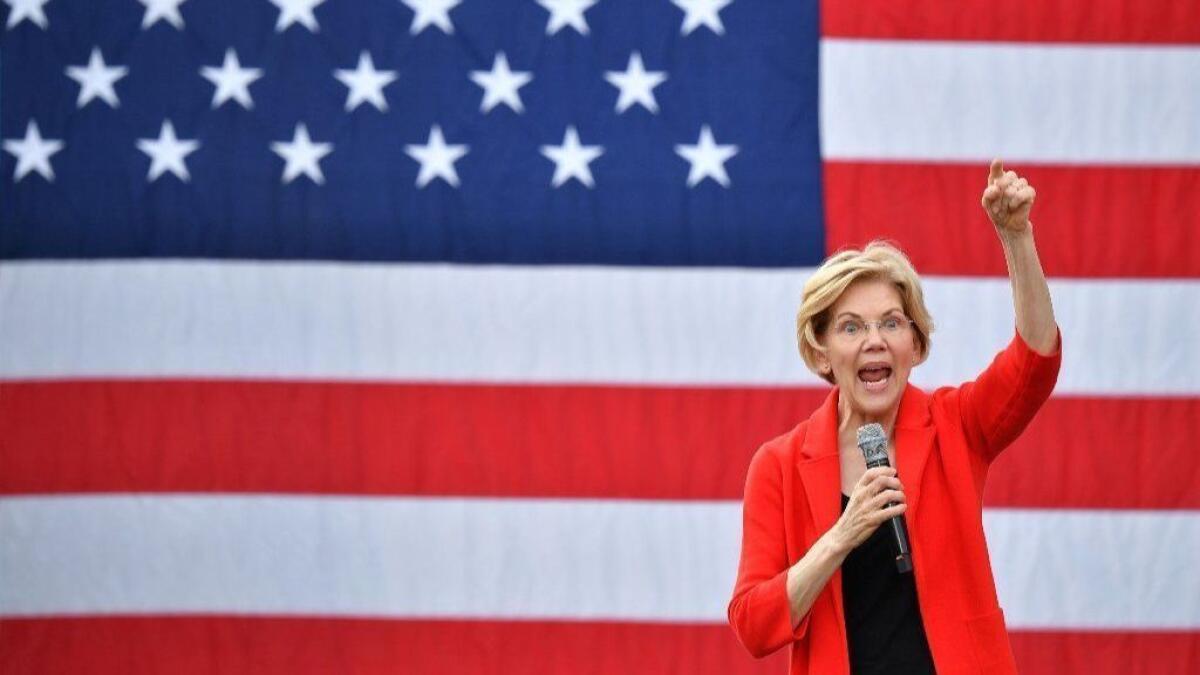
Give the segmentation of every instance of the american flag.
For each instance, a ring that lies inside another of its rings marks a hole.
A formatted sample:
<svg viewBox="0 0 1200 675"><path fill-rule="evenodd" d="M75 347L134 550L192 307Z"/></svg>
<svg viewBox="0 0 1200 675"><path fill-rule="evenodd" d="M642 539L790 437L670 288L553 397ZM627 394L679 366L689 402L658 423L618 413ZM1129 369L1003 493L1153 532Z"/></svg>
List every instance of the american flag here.
<svg viewBox="0 0 1200 675"><path fill-rule="evenodd" d="M1057 393L990 474L984 518L1000 595L1022 673L1200 673L1200 468L1187 438L1200 414L1200 3L1162 0L945 1L929 0L3 0L0 73L0 673L301 673L353 672L783 673L787 650L755 662L724 623L739 552L742 481L755 447L807 417L828 391L797 357L792 322L804 278L829 252L881 236L899 241L922 273L936 325L931 357L913 376L925 388L970 380L1013 335L1013 315L1001 248L978 203L991 157L1001 156L1039 190L1032 218L1066 346Z"/></svg>

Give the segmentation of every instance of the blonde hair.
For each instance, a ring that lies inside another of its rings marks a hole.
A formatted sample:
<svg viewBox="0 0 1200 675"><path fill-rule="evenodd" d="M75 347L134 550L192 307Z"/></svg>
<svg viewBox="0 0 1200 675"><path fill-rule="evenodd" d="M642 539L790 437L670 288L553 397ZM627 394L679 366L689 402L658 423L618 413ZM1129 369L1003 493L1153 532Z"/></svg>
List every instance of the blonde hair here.
<svg viewBox="0 0 1200 675"><path fill-rule="evenodd" d="M834 383L833 373L822 373L819 368L818 355L826 350L817 338L828 328L830 309L853 282L866 279L884 280L893 284L899 293L904 313L913 321L921 360L927 357L930 347L930 336L934 329L932 317L925 305L919 277L906 255L894 243L875 239L862 250L846 249L834 254L825 260L804 285L802 299L796 318L796 331L800 355L809 369L830 383Z"/></svg>

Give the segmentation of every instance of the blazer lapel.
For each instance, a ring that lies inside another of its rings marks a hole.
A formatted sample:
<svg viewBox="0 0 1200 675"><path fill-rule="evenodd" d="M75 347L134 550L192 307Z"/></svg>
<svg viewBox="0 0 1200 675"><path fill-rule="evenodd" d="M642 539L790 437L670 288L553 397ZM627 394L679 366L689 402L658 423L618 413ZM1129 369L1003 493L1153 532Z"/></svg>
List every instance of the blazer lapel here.
<svg viewBox="0 0 1200 675"><path fill-rule="evenodd" d="M840 467L837 436L837 411L838 389L834 388L822 405L810 418L801 453L798 468L813 517L817 536L821 535L832 527L840 515L841 502L840 495Z"/></svg>
<svg viewBox="0 0 1200 675"><path fill-rule="evenodd" d="M841 513L840 466L837 433L837 412L838 390L835 386L824 403L810 418L797 467L814 521L815 537L820 537L834 526ZM840 633L845 641L844 618L844 601L842 589L841 572L840 566L834 572L826 587L830 591ZM803 542L807 546L813 542Z"/></svg>
<svg viewBox="0 0 1200 675"><path fill-rule="evenodd" d="M903 394L897 416L894 434L898 475L903 484L908 504L908 519L913 518L920 500L922 475L933 446L935 432L929 412L928 396L910 383Z"/></svg>

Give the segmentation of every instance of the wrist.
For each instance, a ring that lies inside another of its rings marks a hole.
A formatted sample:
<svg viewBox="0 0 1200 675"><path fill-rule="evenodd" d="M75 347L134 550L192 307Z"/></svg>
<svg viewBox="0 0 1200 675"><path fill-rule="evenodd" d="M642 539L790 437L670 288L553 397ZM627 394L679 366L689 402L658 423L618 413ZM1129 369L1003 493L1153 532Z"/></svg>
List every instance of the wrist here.
<svg viewBox="0 0 1200 675"><path fill-rule="evenodd" d="M997 226L996 231L1001 240L1002 244L1007 248L1011 248L1029 243L1033 241L1033 225L1030 221L1023 230L1015 232L1011 230Z"/></svg>
<svg viewBox="0 0 1200 675"><path fill-rule="evenodd" d="M838 536L836 524L821 537L820 542L828 555L839 565L849 553L852 548Z"/></svg>

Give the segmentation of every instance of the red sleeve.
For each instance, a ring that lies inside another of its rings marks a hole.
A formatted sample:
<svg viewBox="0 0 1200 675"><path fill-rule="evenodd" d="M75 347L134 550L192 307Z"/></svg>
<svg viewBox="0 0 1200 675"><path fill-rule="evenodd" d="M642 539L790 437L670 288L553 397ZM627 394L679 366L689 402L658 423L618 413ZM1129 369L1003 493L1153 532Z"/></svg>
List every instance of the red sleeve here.
<svg viewBox="0 0 1200 675"><path fill-rule="evenodd" d="M764 447L759 449L751 460L744 492L742 542L738 574L733 593L727 609L728 620L739 640L755 658L762 658L795 640L803 638L807 630L809 615L804 617L794 631L791 627L790 608L786 587L787 570L790 566L787 559L783 516L782 473L777 457Z"/></svg>
<svg viewBox="0 0 1200 675"><path fill-rule="evenodd" d="M1049 355L1042 355L1030 348L1018 332L1009 344L993 361L975 381L963 385L960 392L961 414L970 445L981 452L988 461L992 460L1021 433L1050 395L1056 383L1061 363L1061 331L1056 336L1055 350Z"/></svg>

